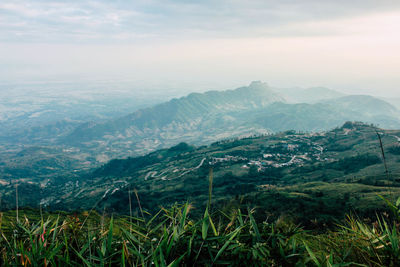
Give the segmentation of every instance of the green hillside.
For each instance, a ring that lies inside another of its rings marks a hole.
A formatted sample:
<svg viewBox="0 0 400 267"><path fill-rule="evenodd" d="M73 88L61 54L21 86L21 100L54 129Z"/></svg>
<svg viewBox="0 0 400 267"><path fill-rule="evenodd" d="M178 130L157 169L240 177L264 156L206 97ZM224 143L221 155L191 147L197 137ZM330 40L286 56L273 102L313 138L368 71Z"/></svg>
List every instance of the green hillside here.
<svg viewBox="0 0 400 267"><path fill-rule="evenodd" d="M386 196L400 195L400 167L398 163L400 159L399 131L391 130L383 130L366 124L348 122L341 127L327 132L311 133L287 131L276 134L219 141L207 146L196 147L182 143L168 149L162 149L140 157L112 160L99 168L84 174L62 174L43 183L33 180L19 182L19 191L24 192L20 200L20 206L38 207L40 202L43 207L51 210L60 209L68 210L95 209L125 214L129 213L129 200L134 189L138 192L144 209L150 211L156 211L160 206L169 206L175 203L190 202L200 211L208 199L208 172L213 171L213 200L216 206L257 206L272 217L289 216L307 225L315 219L321 222L342 220L347 212L355 212L364 216L374 216L376 211L384 208L384 203L379 199L378 194ZM15 185L5 182L1 186L3 207L12 208L15 204ZM376 131L379 132L383 142L389 174L386 175ZM134 203L133 208L138 212L139 207Z"/></svg>

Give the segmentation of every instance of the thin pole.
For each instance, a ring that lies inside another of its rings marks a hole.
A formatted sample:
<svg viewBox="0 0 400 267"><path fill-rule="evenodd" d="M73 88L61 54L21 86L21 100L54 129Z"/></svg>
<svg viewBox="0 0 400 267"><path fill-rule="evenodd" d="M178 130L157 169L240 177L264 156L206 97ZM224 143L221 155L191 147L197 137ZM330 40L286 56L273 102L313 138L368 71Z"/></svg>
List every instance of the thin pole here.
<svg viewBox="0 0 400 267"><path fill-rule="evenodd" d="M131 191L129 187L128 192L129 200L130 216L129 221L130 219L130 234L132 231L132 210L131 195Z"/></svg>
<svg viewBox="0 0 400 267"><path fill-rule="evenodd" d="M380 135L377 130L376 133L379 139L381 151L383 159L385 170L386 175L388 180L389 180L389 173L386 160L385 154L384 152L382 140Z"/></svg>
<svg viewBox="0 0 400 267"><path fill-rule="evenodd" d="M18 184L16 184L16 219L18 223L19 220L18 205Z"/></svg>

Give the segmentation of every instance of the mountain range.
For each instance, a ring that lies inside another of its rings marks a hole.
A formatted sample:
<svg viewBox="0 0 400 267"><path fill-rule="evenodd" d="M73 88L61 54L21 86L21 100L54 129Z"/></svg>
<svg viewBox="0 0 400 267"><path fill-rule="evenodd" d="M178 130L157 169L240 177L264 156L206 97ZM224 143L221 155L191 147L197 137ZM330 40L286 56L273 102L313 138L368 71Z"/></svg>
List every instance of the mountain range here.
<svg viewBox="0 0 400 267"><path fill-rule="evenodd" d="M399 110L385 101L371 96L359 95L346 95L324 88L314 88L294 91L294 90L282 90L269 87L266 83L258 82L252 82L249 86L227 91L212 91L204 93L193 93L181 98L176 99L134 112L125 116L98 123L89 123L81 124L68 134L57 140L59 143L77 147L95 154L104 153L110 158L144 154L154 150L174 145L182 141L197 145L205 144L226 138L271 133L292 129L310 132L330 129L342 124L347 121L361 121L378 125L383 128L395 129L400 127Z"/></svg>
<svg viewBox="0 0 400 267"><path fill-rule="evenodd" d="M262 82L253 82L249 85L232 90L194 93L140 109L126 115L83 123L79 120L63 119L25 129L16 126L8 136L6 128L0 136L0 207L13 208L15 199L15 187L18 186L20 205L72 210L97 208L101 207L120 213L127 213L127 197L136 188L145 209L154 211L160 203L167 205L188 200L201 207L207 200L208 176L211 168L214 176L214 200L219 203L235 199L235 205L245 200L268 209L279 211L290 210L296 216L296 210L305 210L310 214L299 217L310 218L316 214L312 212L317 209L323 214L321 205L309 201L325 193L327 201L343 201L343 193L347 187L356 196L343 211L366 204L370 207L376 207L376 193L385 194L387 185L400 186L400 182L397 178L400 132L393 129L400 129L399 109L382 99L366 95L347 95L326 88L292 89L273 88ZM393 179L388 178L383 172L377 132L381 133ZM292 206L282 205L290 200L300 204ZM2 125L13 124L3 119ZM369 212L373 210L364 207L361 211Z"/></svg>
<svg viewBox="0 0 400 267"><path fill-rule="evenodd" d="M25 129L21 127L7 135L0 135L0 179L24 179L33 180L48 179L51 173L75 173L99 166L114 158L122 158L143 155L156 150L170 147L182 142L197 146L206 145L220 140L257 135L266 135L288 130L307 132L316 132L330 130L348 121L360 121L374 124L385 129L400 129L400 111L383 99L365 95L347 95L323 87L286 89L274 88L265 83L257 81L247 86L225 91L211 91L204 93L195 93L135 111L124 116L82 123L78 120L62 120ZM7 125L8 121L3 121L3 125Z"/></svg>

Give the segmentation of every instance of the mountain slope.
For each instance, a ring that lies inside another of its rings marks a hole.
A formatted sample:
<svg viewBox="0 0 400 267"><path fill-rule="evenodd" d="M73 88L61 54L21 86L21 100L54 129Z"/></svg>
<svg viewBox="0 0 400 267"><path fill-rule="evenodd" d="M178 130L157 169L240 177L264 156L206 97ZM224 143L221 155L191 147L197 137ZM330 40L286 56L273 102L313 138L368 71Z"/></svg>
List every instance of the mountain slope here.
<svg viewBox="0 0 400 267"><path fill-rule="evenodd" d="M392 105L385 101L375 97L367 95L351 95L333 99L324 101L321 103L326 103L330 105L335 107L340 110L346 110L359 113L363 115L370 116L384 115L389 116L398 115L398 110Z"/></svg>
<svg viewBox="0 0 400 267"><path fill-rule="evenodd" d="M204 204L208 197L208 173L213 168L213 198L215 202L228 202L241 196L251 203L280 210L279 206L290 208L281 203L275 203L278 199L300 203L311 213L306 216L313 216L312 210L322 205L312 199L324 195L331 195L330 191L335 191L337 195L330 199L331 203L341 202L343 197L338 187L346 187L352 194L350 209L368 205L368 212L373 210L378 199L375 192L386 194L387 186L400 186L400 168L398 164L400 157L400 131L383 130L365 124L348 122L342 127L326 132L306 134L293 131L288 131L273 135L221 141L208 146L196 147L183 143L173 147L156 151L144 156L124 159L115 159L86 175L52 180L35 191L35 183L25 184L31 195L31 200L20 204L38 205L39 202L54 209L88 209L96 207L124 213L128 212L129 190L137 189L143 208L150 210L157 209L159 205L167 205L188 200L198 207ZM379 144L376 131L380 132L386 154L387 164L392 176L387 180L381 158ZM13 185L0 186L4 199L12 208ZM270 199L271 201L258 202L262 199ZM297 203L294 207L301 208Z"/></svg>
<svg viewBox="0 0 400 267"><path fill-rule="evenodd" d="M186 142L196 145L209 144L218 140L235 137L265 134L293 129L309 132L331 129L349 120L372 123L381 127L395 129L400 127L399 111L385 101L369 96L343 96L339 93L325 88L313 88L297 91L297 98L302 97L304 101L312 102L317 99L324 99L316 103L302 103L286 104L280 90L271 88L267 84L260 82L253 82L249 86L227 91L212 91L204 93L193 93L181 98L162 103L149 108L142 109L125 116L101 122L89 122L81 124L76 121L66 121L38 127L27 130L22 128L12 132L12 135L0 136L0 144L7 150L18 150L22 148L21 144L32 143L39 146L54 146L71 151L70 155L88 163L87 166L99 165L113 158L142 155L155 150L172 146L181 142ZM12 159L4 160L7 166L11 164ZM325 99L333 96L337 97L332 99ZM11 153L5 157L13 157Z"/></svg>
<svg viewBox="0 0 400 267"><path fill-rule="evenodd" d="M323 87L314 87L310 88L291 88L277 89L278 92L284 96L288 103L294 103L311 103L310 104L322 101L324 100L337 98L345 96L343 93L330 89Z"/></svg>
<svg viewBox="0 0 400 267"><path fill-rule="evenodd" d="M370 96L354 95L328 100L313 104L295 104L275 103L258 112L254 112L252 116L253 122L273 132L282 131L289 129L304 131L320 131L335 127L342 124L346 121L362 121L366 123L371 123L382 127L391 129L400 128L400 119L399 121L400 112L394 107L388 103L379 99Z"/></svg>
<svg viewBox="0 0 400 267"><path fill-rule="evenodd" d="M264 83L258 82L252 82L249 86L227 91L212 91L201 94L195 93L135 112L126 116L111 120L104 123L86 123L79 126L70 134L59 139L61 144L74 146L95 156L102 154L109 158L121 157L144 154L154 150L174 145L182 141L198 145L210 143L220 139L257 134L262 134L292 129L306 131L317 131L329 129L340 125L349 120L360 121L377 124L385 128L400 128L399 111L386 102L370 96L343 96L339 93L325 88L311 88L296 92L298 100L302 97L310 102L320 99L325 99L315 103L307 103L287 104L282 96ZM324 98L337 97L329 100Z"/></svg>
<svg viewBox="0 0 400 267"><path fill-rule="evenodd" d="M305 134L289 131L274 135L218 142L206 147L195 148L184 144L154 152L145 156L112 161L99 168L86 178L86 186L77 188L72 192L81 192L76 198L67 198L64 203L77 207L94 205L94 200L100 201L99 206L104 206L111 210L127 212L128 189L137 188L143 206L150 210L160 205L167 205L188 200L198 207L207 201L208 179L209 169L213 168L213 199L217 202L227 202L242 195L250 202L266 206L273 204L273 200L259 203L257 199L291 198L295 202L307 202L305 196L315 197L310 192L323 185L318 194L323 191L327 194L332 190L339 193L329 201L342 201L343 195L336 186L351 188L352 195L367 196L368 199L361 197L348 207L352 209L365 205L369 206L360 210L367 213L377 208L371 203L379 202L375 192L385 193L385 185L400 186L400 169L396 161L400 159L398 155L400 131L386 131L360 123L346 123L343 127L316 134ZM381 158L378 138L376 136L376 130L380 131L387 155L387 163L391 173L391 179L387 180ZM304 203L305 207L311 207L315 201ZM86 196L91 192L97 192L95 195ZM286 206L278 201L277 205ZM281 208L275 207L281 212Z"/></svg>
<svg viewBox="0 0 400 267"><path fill-rule="evenodd" d="M75 145L85 145L89 147L112 144L119 147L132 148L139 153L148 151L148 145L153 149L174 144L179 139L199 144L204 136L215 136L215 140L219 138L219 133L225 134L230 129L221 129L221 122L231 122L232 114L264 107L276 102L285 101L282 97L270 89L265 83L253 82L247 87L242 87L235 90L221 91L211 91L203 94L195 93L157 105L151 108L143 109L123 117L103 123L87 123L80 126L60 142ZM243 134L248 131L240 131L239 134ZM215 134L210 133L206 128Z"/></svg>

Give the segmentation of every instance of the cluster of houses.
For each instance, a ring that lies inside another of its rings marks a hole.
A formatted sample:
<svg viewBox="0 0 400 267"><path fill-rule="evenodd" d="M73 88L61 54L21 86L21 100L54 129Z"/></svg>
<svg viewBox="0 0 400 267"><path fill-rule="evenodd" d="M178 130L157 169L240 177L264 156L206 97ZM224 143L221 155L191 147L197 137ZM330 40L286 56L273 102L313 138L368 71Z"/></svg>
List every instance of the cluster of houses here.
<svg viewBox="0 0 400 267"><path fill-rule="evenodd" d="M218 163L229 162L236 162L249 160L247 158L239 156L233 156L227 155L224 157L212 157L209 162L209 165L214 165Z"/></svg>
<svg viewBox="0 0 400 267"><path fill-rule="evenodd" d="M320 161L327 160L322 158L324 148L319 144L311 142L311 140L302 136L291 136L288 141L281 141L278 143L267 147L260 157L254 159L238 156L225 155L224 157L212 157L209 162L210 165L214 165L219 163L236 162L246 162L242 166L242 168L248 169L252 166L255 166L259 172L264 170L269 167L279 168L289 166L302 166L308 161Z"/></svg>

